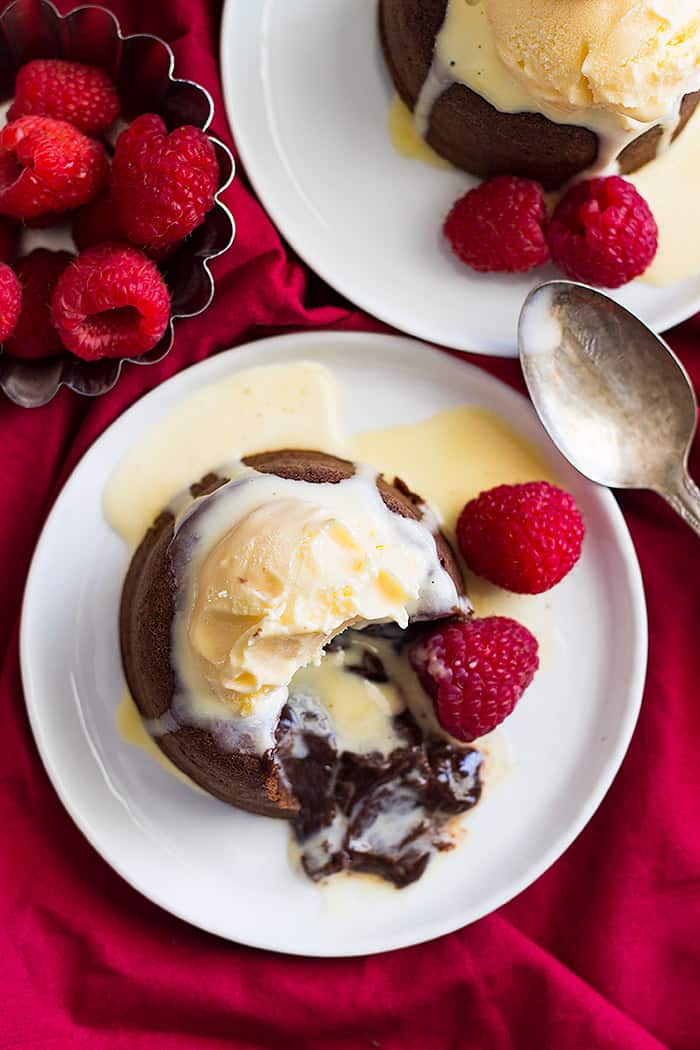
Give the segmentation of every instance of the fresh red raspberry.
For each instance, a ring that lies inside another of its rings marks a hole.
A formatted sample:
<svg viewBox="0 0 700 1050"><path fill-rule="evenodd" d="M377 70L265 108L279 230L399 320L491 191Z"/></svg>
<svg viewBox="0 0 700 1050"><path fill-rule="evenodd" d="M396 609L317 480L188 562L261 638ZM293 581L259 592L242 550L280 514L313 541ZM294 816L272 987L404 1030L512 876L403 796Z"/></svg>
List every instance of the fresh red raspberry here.
<svg viewBox="0 0 700 1050"><path fill-rule="evenodd" d="M585 530L582 517L571 495L544 481L512 485L502 485L484 492L466 504L458 520L457 535L460 550L468 566L476 573L502 588L518 593L537 594L552 588L571 570L580 557Z"/></svg>
<svg viewBox="0 0 700 1050"><path fill-rule="evenodd" d="M631 183L618 176L581 181L568 191L556 206L547 233L552 259L565 275L572 279L609 288L619 287L643 273L654 258L658 245L658 227L648 204Z"/></svg>
<svg viewBox="0 0 700 1050"><path fill-rule="evenodd" d="M20 313L22 296L22 290L18 279L11 267L4 263L0 263L0 343L4 343L11 335L16 327Z"/></svg>
<svg viewBox="0 0 700 1050"><path fill-rule="evenodd" d="M104 357L138 357L154 347L165 332L170 317L170 301L168 291L161 275L154 262L137 249L119 244L107 244L89 248L59 277L52 299L52 320L65 347L84 360L94 360Z"/></svg>
<svg viewBox="0 0 700 1050"><path fill-rule="evenodd" d="M120 222L116 208L109 193L103 193L102 195L76 212L72 224L72 237L79 250L110 242L129 242ZM180 242L164 248L141 248L145 253L158 262L170 255Z"/></svg>
<svg viewBox="0 0 700 1050"><path fill-rule="evenodd" d="M107 179L108 163L104 147L96 141L88 138L65 121L44 117L20 117L0 130L0 212L26 221L48 213L57 213L81 206L99 194Z"/></svg>
<svg viewBox="0 0 700 1050"><path fill-rule="evenodd" d="M19 239L20 227L13 221L0 217L0 262L11 263L15 256Z"/></svg>
<svg viewBox="0 0 700 1050"><path fill-rule="evenodd" d="M444 223L443 231L458 258L475 270L483 272L525 272L544 263L550 258L544 230L547 216L543 189L540 184L524 178L509 176L500 176L484 182L458 200L453 206Z"/></svg>
<svg viewBox="0 0 700 1050"><path fill-rule="evenodd" d="M523 625L509 618L495 616L438 627L413 647L409 654L410 661L424 688L435 701L438 720L445 730L460 741L469 742L491 731L509 715L532 680L539 664L537 639Z"/></svg>
<svg viewBox="0 0 700 1050"><path fill-rule="evenodd" d="M200 129L189 126L179 127L168 135L163 120L155 114L144 114L136 119L118 138L110 176L111 193L118 210L121 224L129 240L149 251L162 251L185 237L200 224L212 206L218 183L218 165L213 145Z"/></svg>
<svg viewBox="0 0 700 1050"><path fill-rule="evenodd" d="M41 247L17 260L15 269L22 287L22 307L18 323L13 335L7 342L5 349L14 356L26 359L38 359L55 355L62 351L62 344L51 321L50 308L52 293L58 278L74 258L71 253L64 251L51 251Z"/></svg>
<svg viewBox="0 0 700 1050"><path fill-rule="evenodd" d="M16 78L14 101L8 113L10 121L25 115L46 116L66 121L87 135L98 135L107 130L119 115L120 105L114 84L104 70L95 66L55 59L37 59L29 62L20 69Z"/></svg>
<svg viewBox="0 0 700 1050"><path fill-rule="evenodd" d="M127 239L120 225L115 206L107 192L106 192L76 212L72 224L72 236L77 248L81 251L89 247L110 242L126 241Z"/></svg>

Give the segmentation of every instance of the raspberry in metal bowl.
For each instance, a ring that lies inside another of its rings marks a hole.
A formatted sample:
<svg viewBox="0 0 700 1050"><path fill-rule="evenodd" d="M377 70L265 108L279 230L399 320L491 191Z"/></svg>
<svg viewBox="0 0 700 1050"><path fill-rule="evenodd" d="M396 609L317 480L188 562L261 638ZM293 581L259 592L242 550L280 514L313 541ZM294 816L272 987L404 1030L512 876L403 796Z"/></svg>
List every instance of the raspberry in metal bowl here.
<svg viewBox="0 0 700 1050"><path fill-rule="evenodd" d="M0 160L0 259L14 268L20 279L24 307L6 332L0 352L0 387L13 402L29 408L47 403L63 385L89 397L106 392L117 383L124 361L147 365L162 360L173 344L175 320L203 312L215 294L209 261L230 247L236 226L220 195L234 175L234 162L227 148L207 133L214 109L211 97L200 85L175 78L173 52L163 40L147 35L124 36L113 14L99 7L81 7L62 17L48 1L15 0L0 16L0 33L6 54L0 70L0 97L6 117ZM124 292L96 301L90 290L90 269L106 260L115 276L128 277ZM79 200L74 185L62 184L61 158L65 147L84 165L88 190ZM49 201L40 165L61 191ZM29 171L30 150L40 153L38 178ZM148 181L159 186L159 208L148 197ZM31 230L31 243L24 243L25 223L48 228ZM171 220L186 204L186 219L178 226ZM147 230L137 217L147 212L151 224ZM15 177L14 165L19 163L21 179ZM98 244L105 259L95 259Z"/></svg>

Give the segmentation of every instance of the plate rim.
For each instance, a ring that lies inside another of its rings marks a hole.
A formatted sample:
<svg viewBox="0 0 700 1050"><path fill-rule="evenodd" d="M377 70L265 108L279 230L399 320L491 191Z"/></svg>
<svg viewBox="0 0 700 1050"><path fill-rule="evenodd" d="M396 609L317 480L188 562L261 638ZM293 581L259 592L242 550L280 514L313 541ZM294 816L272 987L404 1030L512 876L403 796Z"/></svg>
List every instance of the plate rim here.
<svg viewBox="0 0 700 1050"><path fill-rule="evenodd" d="M99 835L64 788L61 772L51 755L51 748L41 726L41 710L34 693L28 624L41 554L51 539L51 529L65 495L79 483L87 461L114 430L128 426L128 417L147 402L157 400L166 386L177 397L179 387L188 388L191 372L201 372L205 381L190 392L206 384L206 371L217 371L226 360L234 364L227 374L264 364L265 346L306 347L311 358L316 353L320 359L329 342L349 345L378 341L392 353L407 345L443 359L446 353L408 336L368 332L314 330L253 340L188 366L135 401L111 423L85 451L58 492L37 541L27 577L21 611L19 643L22 690L32 734L45 771L66 812L98 855L132 888L160 908L191 925L235 943L293 956L327 958L344 958L368 956L423 943L465 927L499 909L535 882L560 858L592 819L620 770L637 723L643 697L648 655L648 622L641 570L625 519L611 491L582 478L600 498L621 556L620 568L633 608L633 649L632 672L627 687L627 703L618 730L616 747L610 751L594 789L581 804L577 820L573 821L527 873L510 884L506 892L491 895L466 921L462 917L430 922L428 931L422 927L416 938L416 926L379 947L326 950L300 950L279 945L267 939L234 936L211 923L192 918L126 872L121 862L100 845ZM477 365L462 360L459 366L504 389L534 412L527 396ZM254 353L257 348L263 360L235 367L235 360L242 350ZM85 744L92 749L88 735Z"/></svg>
<svg viewBox="0 0 700 1050"><path fill-rule="evenodd" d="M518 358L517 338L514 330L511 343L493 344L486 350L466 346L455 338L443 341L430 331L430 325L413 322L407 325L400 313L383 307L381 297L373 299L370 291L356 295L356 288L348 289L336 281L332 264L323 260L313 259L313 251L307 251L307 244L291 234L286 221L288 212L260 188L266 184L263 166L250 162L256 151L236 119L235 88L233 81L232 62L227 61L230 46L227 41L235 37L236 14L246 6L239 0L224 0L222 15L218 56L224 107L240 161L259 202L272 221L276 229L291 246L302 261L327 284L363 312L383 323L392 326L398 333L433 345L464 352L502 359ZM674 307L666 307L649 326L660 335L695 315L700 309L700 271L667 286L671 288L692 280L699 281L696 293ZM558 274L544 274L540 283L556 278ZM270 0L261 0L264 15L264 7Z"/></svg>

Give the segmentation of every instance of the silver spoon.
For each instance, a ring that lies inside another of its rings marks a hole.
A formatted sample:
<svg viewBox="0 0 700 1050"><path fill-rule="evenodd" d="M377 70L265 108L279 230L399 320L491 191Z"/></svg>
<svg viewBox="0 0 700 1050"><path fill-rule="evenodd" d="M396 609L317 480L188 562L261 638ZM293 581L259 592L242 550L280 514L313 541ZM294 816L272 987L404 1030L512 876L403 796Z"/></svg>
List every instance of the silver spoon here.
<svg viewBox="0 0 700 1050"><path fill-rule="evenodd" d="M554 443L577 470L596 483L613 488L652 489L666 500L700 536L700 491L688 474L687 459L697 424L697 401L686 371L666 343L636 317L604 294L586 286L562 280L543 284L528 295L519 319L519 350L524 377L536 411Z"/></svg>

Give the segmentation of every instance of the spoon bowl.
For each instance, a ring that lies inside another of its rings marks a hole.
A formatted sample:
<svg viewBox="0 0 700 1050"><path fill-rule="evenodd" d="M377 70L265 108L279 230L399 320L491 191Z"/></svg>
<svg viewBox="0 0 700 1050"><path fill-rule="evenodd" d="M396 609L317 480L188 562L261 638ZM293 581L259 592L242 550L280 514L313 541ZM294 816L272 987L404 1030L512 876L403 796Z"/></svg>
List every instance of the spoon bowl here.
<svg viewBox="0 0 700 1050"><path fill-rule="evenodd" d="M643 488L655 490L667 500L700 533L700 493L687 474L687 459L697 424L697 401L687 373L668 345L639 319L604 294L587 286L567 281L552 281L530 292L521 311L518 336L522 369L535 409L555 444L576 469L593 481L612 488Z"/></svg>

